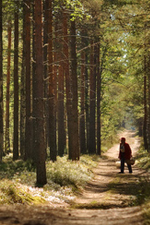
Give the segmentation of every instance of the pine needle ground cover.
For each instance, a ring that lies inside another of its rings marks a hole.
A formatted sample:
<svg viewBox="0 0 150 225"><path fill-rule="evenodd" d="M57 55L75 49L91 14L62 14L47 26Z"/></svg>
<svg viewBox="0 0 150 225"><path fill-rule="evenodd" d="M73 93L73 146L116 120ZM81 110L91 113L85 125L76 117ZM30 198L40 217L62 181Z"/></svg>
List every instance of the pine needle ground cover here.
<svg viewBox="0 0 150 225"><path fill-rule="evenodd" d="M16 203L27 204L59 203L68 202L73 200L76 192L81 191L82 187L86 184L86 182L93 176L92 169L96 166L98 161L97 156L82 156L80 161L74 162L67 160L67 157L65 156L61 158L59 156L56 162L47 161L46 165L47 169L47 184L43 187L36 187L35 183L36 179L36 172L32 162L28 161L25 162L21 160L13 161L11 156L6 156L3 161L0 165L0 204L12 204Z"/></svg>

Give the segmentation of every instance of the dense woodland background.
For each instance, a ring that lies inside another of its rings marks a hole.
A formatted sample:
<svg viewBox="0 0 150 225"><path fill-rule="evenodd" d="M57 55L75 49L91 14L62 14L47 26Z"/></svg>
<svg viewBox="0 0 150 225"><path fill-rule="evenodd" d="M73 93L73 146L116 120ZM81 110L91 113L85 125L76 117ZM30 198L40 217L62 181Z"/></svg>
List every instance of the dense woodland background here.
<svg viewBox="0 0 150 225"><path fill-rule="evenodd" d="M145 149L150 152L150 40L149 36L150 32L149 26L150 22L150 4L148 0L65 0L22 0L0 0L0 159L9 152L13 152L13 160L20 158L33 161L36 165L37 171L37 183L42 184L47 183L45 163L46 159L56 161L57 157L68 153L69 159L79 160L81 154L95 154L100 155L105 148L105 142L111 142L117 131L123 127L129 129L138 130L139 135L143 137Z"/></svg>

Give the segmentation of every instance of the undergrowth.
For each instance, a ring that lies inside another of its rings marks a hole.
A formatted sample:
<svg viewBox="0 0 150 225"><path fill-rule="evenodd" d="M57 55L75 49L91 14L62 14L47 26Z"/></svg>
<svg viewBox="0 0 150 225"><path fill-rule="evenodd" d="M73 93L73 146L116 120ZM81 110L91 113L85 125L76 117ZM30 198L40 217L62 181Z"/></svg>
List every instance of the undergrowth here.
<svg viewBox="0 0 150 225"><path fill-rule="evenodd" d="M147 150L143 149L143 146L139 151L136 157L136 158L138 162L138 166L143 169L148 170L146 171L150 172L150 154Z"/></svg>
<svg viewBox="0 0 150 225"><path fill-rule="evenodd" d="M144 146L141 146L141 148L139 152L138 153L137 157L136 157L138 162L138 166L142 169L143 169L147 171L147 175L143 176L143 178L141 180L141 186L140 197L137 199L141 199L143 203L142 208L143 208L144 220L144 225L146 225L150 224L150 187L149 189L150 185L150 154L146 149L145 151Z"/></svg>
<svg viewBox="0 0 150 225"><path fill-rule="evenodd" d="M80 187L78 186L83 186L88 180L91 177L92 173L91 169L95 166L96 166L96 162L92 160L92 158L88 156L83 156L80 161L74 161L76 162L69 161L68 162L67 157L60 158L59 156L57 159L57 163L52 163L51 161L47 162L47 176L49 181L59 185L62 186L72 186L75 188Z"/></svg>
<svg viewBox="0 0 150 225"><path fill-rule="evenodd" d="M12 156L8 156L4 157L3 161L0 165L0 204L12 204L16 203L27 204L37 204L49 202L54 203L59 203L71 201L74 197L76 191L79 191L92 176L92 168L96 166L98 161L98 156L91 156L85 155L81 157L80 161L74 162L67 159L67 156L61 157L63 158L58 157L56 162L46 161L47 183L44 187L40 188L36 187L36 173L35 168L31 161L25 161L19 160L13 161Z"/></svg>

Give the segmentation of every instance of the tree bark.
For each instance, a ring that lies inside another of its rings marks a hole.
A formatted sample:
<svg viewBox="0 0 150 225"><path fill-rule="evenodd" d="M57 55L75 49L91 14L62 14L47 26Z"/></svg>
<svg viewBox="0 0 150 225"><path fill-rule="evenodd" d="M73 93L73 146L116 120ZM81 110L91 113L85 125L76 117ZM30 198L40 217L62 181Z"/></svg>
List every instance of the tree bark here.
<svg viewBox="0 0 150 225"><path fill-rule="evenodd" d="M91 54L90 63L90 121L89 138L89 153L91 154L95 154L96 152L95 134L95 104L96 88L96 83L95 64L95 59L94 55L95 51L94 43L95 42L91 41L91 51L90 56Z"/></svg>
<svg viewBox="0 0 150 225"><path fill-rule="evenodd" d="M89 151L89 76L88 69L86 66L85 71L85 107L86 121L85 125L86 127L86 143L88 153ZM88 54L86 51L85 56L85 62L87 66L88 63Z"/></svg>
<svg viewBox="0 0 150 225"><path fill-rule="evenodd" d="M43 84L43 56L42 45L43 47L42 38L42 1L40 0L39 1L35 0L35 44L36 64L36 77L34 81L35 95L35 100L34 98L35 104L35 113L34 111L36 123L35 124L35 145L37 153L37 160L36 164L37 172L37 183L41 185L43 185L47 183L46 174L46 168L45 164L46 156L45 146L44 139L44 124L43 111L44 107L43 100L44 95Z"/></svg>
<svg viewBox="0 0 150 225"><path fill-rule="evenodd" d="M70 46L71 64L71 82L72 100L72 107L71 114L72 128L71 132L72 138L72 160L79 160L80 155L79 146L78 126L78 94L77 75L77 65L76 46L76 33L75 20L73 21L71 21L70 33L71 37L70 41L71 47Z"/></svg>
<svg viewBox="0 0 150 225"><path fill-rule="evenodd" d="M146 55L144 55L144 114L143 129L143 133L144 145L145 149L148 149L147 134L147 121L148 123L147 119L148 115L147 117L147 70L146 59Z"/></svg>
<svg viewBox="0 0 150 225"><path fill-rule="evenodd" d="M68 31L68 15L67 11L64 11L63 18L63 28L64 38L63 51L65 60L64 63L64 73L66 88L66 100L67 118L68 136L68 143L69 155L69 159L72 159L72 141L71 139L73 138L71 134L72 125L71 122L71 89L71 81L70 77L69 62L69 48Z"/></svg>
<svg viewBox="0 0 150 225"><path fill-rule="evenodd" d="M50 158L52 161L56 161L57 152L56 143L56 116L55 109L56 111L55 101L55 97L54 95L55 91L54 76L52 62L53 64L53 60L52 43L52 0L50 0L49 3L49 17L48 22L49 20L48 29L48 65L49 83L49 138L50 144L49 142L50 148Z"/></svg>
<svg viewBox="0 0 150 225"><path fill-rule="evenodd" d="M25 129L26 113L26 103L25 82L26 84L25 79L26 81L25 76L25 31L24 33L25 27L25 7L26 7L24 3L23 4L23 32L22 37L23 41L22 56L22 65L21 76L20 93L21 97L20 95L20 150L21 158L24 159L25 159Z"/></svg>
<svg viewBox="0 0 150 225"><path fill-rule="evenodd" d="M18 141L18 114L19 106L18 101L19 101L18 84L18 53L19 37L19 33L18 24L19 26L18 19L18 6L17 4L17 9L15 13L14 28L15 26L14 39L14 128L13 145L13 160L17 160L19 156ZM18 3L19 2L15 3L18 4Z"/></svg>
<svg viewBox="0 0 150 225"><path fill-rule="evenodd" d="M37 160L37 156L36 143L36 136L35 138L36 131L35 133L36 127L36 101L35 103L36 95L36 53L35 48L36 50L35 35L35 4L35 0L32 0L32 19L33 17L32 24L32 59L33 57L32 66L32 158L35 164L36 164Z"/></svg>
<svg viewBox="0 0 150 225"><path fill-rule="evenodd" d="M48 67L48 35L49 37L48 31L48 27L49 21L48 23L49 13L49 0L45 0L43 1L44 19L44 36L43 40L44 44L44 100L44 115L45 119L44 126L45 138L46 150L49 144L49 113L49 109L48 90L49 86Z"/></svg>
<svg viewBox="0 0 150 225"><path fill-rule="evenodd" d="M31 118L30 120L31 114L31 66L30 61L31 63L30 43L30 10L31 6L30 4L30 0L26 0L24 1L25 7L25 30L24 28L25 36L25 64L26 82L26 116L25 135L25 159L31 159L32 157L32 149L31 142L32 144L31 136L32 138L31 125Z"/></svg>
<svg viewBox="0 0 150 225"><path fill-rule="evenodd" d="M2 161L3 145L3 55L2 40L2 0L0 0L0 162Z"/></svg>
<svg viewBox="0 0 150 225"><path fill-rule="evenodd" d="M147 69L148 79L148 128L147 132L148 142L148 152L150 152L150 52L148 52L148 69L147 67L148 71Z"/></svg>
<svg viewBox="0 0 150 225"><path fill-rule="evenodd" d="M60 27L59 25L59 34L58 32L59 40L58 38L59 45L58 54L57 52L59 62L59 66L58 81L58 118L58 154L59 156L63 156L64 152L65 144L65 134L64 117L64 68L65 60L66 60L64 56L65 54L63 46L64 46L63 38L61 37L65 36L64 31L64 26L67 26L66 20L65 15L66 17L65 13L61 14L61 18L58 18L61 20L62 17L62 22Z"/></svg>
<svg viewBox="0 0 150 225"><path fill-rule="evenodd" d="M97 44L96 49L96 56L97 60L96 61L97 77L97 154L100 155L101 155L101 109L100 105L101 97L101 78L100 63L100 44L101 43ZM98 38L98 42L100 41Z"/></svg>
<svg viewBox="0 0 150 225"><path fill-rule="evenodd" d="M7 85L6 100L6 123L5 138L5 153L8 153L10 150L10 144L9 129L9 104L10 96L9 98L10 94L10 70L11 54L11 22L9 22L8 25L8 50L7 48L8 52L7 65Z"/></svg>
<svg viewBox="0 0 150 225"><path fill-rule="evenodd" d="M85 154L86 152L85 134L85 53L83 50L81 53L81 103L80 120L80 149L82 154ZM84 46L84 41L82 37L82 46Z"/></svg>

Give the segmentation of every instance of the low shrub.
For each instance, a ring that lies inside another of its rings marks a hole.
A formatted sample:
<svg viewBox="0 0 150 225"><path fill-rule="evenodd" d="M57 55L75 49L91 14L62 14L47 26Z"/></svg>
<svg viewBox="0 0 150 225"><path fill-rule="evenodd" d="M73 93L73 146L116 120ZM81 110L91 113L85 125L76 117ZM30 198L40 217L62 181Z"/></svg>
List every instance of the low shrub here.
<svg viewBox="0 0 150 225"><path fill-rule="evenodd" d="M82 186L91 178L92 174L91 168L92 168L97 165L97 162L92 160L92 157L94 156L82 156L80 161L76 161L74 162L66 159L68 158L66 156L61 158L59 157L57 158L57 162L47 162L47 176L48 180L60 185L61 186L72 186L75 188Z"/></svg>

